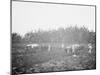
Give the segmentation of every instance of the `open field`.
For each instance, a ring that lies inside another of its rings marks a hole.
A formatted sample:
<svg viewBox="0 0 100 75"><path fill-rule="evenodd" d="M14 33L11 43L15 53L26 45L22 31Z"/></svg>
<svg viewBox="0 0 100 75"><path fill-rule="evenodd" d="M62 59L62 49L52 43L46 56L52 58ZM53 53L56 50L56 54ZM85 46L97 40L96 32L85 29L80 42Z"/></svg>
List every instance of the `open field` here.
<svg viewBox="0 0 100 75"><path fill-rule="evenodd" d="M31 48L32 47L26 48L26 46L24 45L16 45L14 46L13 44L12 50L13 48L12 55L12 67L13 65L12 69L14 74L27 73L35 73L46 72L61 71L79 70L91 69L95 69L96 67L95 50L95 46L93 46L92 51L91 53L88 52L88 48L85 48L85 47L81 50L77 51L73 53L70 51L68 54L65 49L66 48L56 47L59 45L54 46L54 44L51 48L49 52L48 50L48 46L39 47ZM74 56L75 55L77 56Z"/></svg>

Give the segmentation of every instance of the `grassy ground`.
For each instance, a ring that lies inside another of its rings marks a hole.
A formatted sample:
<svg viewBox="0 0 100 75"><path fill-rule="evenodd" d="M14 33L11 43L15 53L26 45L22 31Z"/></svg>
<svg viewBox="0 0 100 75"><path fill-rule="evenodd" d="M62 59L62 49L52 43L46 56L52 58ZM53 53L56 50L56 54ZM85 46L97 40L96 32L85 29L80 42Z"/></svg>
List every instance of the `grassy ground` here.
<svg viewBox="0 0 100 75"><path fill-rule="evenodd" d="M77 56L74 57L72 53L66 53L65 49L58 47L52 47L50 51L49 52L47 47L32 48L34 49L30 48L26 49L24 45L14 45L12 48L12 72L13 74L28 73L35 73L46 72L61 71L79 70L88 69L95 69L96 65L95 56L95 46L93 46L93 49L91 54L89 54L87 49L85 48L84 47L82 51L81 49L78 53L76 51L77 55Z"/></svg>

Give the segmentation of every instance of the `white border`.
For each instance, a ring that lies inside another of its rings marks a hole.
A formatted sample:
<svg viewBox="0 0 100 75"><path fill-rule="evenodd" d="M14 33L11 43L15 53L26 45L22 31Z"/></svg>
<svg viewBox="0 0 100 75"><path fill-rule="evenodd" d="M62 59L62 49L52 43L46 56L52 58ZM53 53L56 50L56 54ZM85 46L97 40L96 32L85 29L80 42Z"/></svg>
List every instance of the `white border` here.
<svg viewBox="0 0 100 75"><path fill-rule="evenodd" d="M0 52L1 50L0 55L0 75L9 75L10 69L10 0L0 0ZM47 73L35 74L32 75L65 75L67 74L72 75L81 75L79 74L84 75L99 75L100 71L100 48L99 46L100 42L99 44L100 38L99 40L100 36L100 28L99 30L100 26L100 0L37 0L40 1L49 2L64 3L80 4L95 5L97 6L97 68L96 70L92 70L78 71L62 72ZM35 0L27 0L30 1L37 1Z"/></svg>

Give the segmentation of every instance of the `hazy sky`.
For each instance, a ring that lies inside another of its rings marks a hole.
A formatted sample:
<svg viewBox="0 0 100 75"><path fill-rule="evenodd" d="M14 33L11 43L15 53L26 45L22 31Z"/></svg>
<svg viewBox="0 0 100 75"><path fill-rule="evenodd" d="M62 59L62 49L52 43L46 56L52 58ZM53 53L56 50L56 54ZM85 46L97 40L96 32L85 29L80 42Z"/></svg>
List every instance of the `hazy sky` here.
<svg viewBox="0 0 100 75"><path fill-rule="evenodd" d="M68 5L54 4L37 3L25 2L17 2L13 1L12 4L12 32L16 32L21 34L22 35L30 31L39 30L37 29L47 30L56 29L60 27L64 27L64 28L69 26L73 26L77 24L80 28L81 27L84 25L86 28L87 26L89 30L95 30L95 7L85 6Z"/></svg>

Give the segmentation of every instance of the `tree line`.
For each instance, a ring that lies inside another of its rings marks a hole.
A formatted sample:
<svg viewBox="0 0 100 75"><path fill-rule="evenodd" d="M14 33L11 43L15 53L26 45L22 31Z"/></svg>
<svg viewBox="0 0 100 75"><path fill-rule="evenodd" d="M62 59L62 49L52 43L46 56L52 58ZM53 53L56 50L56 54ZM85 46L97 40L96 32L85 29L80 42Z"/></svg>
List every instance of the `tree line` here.
<svg viewBox="0 0 100 75"><path fill-rule="evenodd" d="M96 37L94 36L96 36L95 32L91 31L90 32L87 28L83 27L80 28L76 26L75 27L61 28L60 28L56 30L42 31L43 30L39 31L41 30L34 32L28 32L22 37L20 34L16 33L12 33L12 41L13 45L15 43L39 43L37 44L46 43L52 43L50 44L55 43L62 43L66 44L81 43L90 43L94 44L96 39Z"/></svg>

